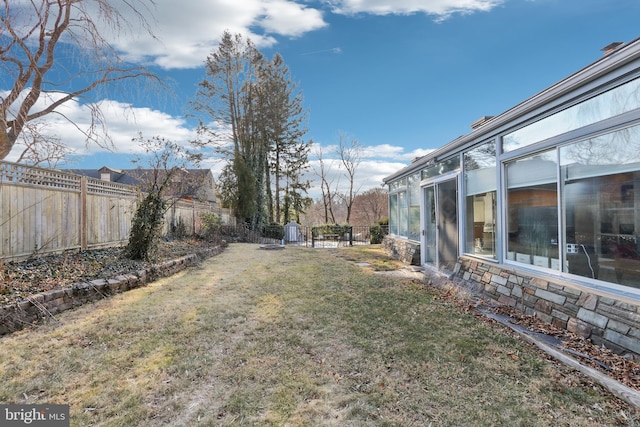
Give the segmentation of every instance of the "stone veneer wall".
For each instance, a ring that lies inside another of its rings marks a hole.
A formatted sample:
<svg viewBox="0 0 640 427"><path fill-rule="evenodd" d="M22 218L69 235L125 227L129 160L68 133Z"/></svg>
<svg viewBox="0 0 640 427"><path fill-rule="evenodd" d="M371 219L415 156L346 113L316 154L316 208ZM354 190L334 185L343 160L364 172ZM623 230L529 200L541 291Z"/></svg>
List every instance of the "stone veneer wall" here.
<svg viewBox="0 0 640 427"><path fill-rule="evenodd" d="M420 244L409 240L388 235L383 238L382 245L383 250L390 256L396 259L398 259L407 264L416 265L421 265L420 248Z"/></svg>
<svg viewBox="0 0 640 427"><path fill-rule="evenodd" d="M189 266L196 264L200 258L195 253L173 260L164 262L147 269L138 271L133 274L121 275L111 279L100 279L89 282L76 283L66 288L55 289L31 296L24 300L0 307L0 335L4 335L37 323L58 313L77 307L90 302L105 298L113 294L127 291L144 285L157 279L171 275ZM222 253L223 247L215 247L202 254L206 257Z"/></svg>
<svg viewBox="0 0 640 427"><path fill-rule="evenodd" d="M599 345L604 345L618 353L625 353L633 356L636 360L640 360L640 303L633 301L626 301L606 293L579 287L571 283L506 267L480 261L474 258L462 257L456 266L453 278L456 284L503 304L523 311L557 327L571 331Z"/></svg>

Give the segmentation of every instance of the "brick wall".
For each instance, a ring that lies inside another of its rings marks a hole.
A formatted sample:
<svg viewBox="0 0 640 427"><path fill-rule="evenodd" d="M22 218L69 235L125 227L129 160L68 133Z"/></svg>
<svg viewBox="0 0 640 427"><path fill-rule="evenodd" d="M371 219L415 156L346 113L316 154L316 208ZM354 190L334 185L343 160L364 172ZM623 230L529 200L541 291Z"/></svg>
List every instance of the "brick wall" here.
<svg viewBox="0 0 640 427"><path fill-rule="evenodd" d="M480 261L473 258L461 257L455 269L453 279L456 284L473 291L498 302L525 312L557 327L571 331L600 345L604 345L619 353L626 353L640 360L640 302L627 299L603 292L580 287L572 283Z"/></svg>

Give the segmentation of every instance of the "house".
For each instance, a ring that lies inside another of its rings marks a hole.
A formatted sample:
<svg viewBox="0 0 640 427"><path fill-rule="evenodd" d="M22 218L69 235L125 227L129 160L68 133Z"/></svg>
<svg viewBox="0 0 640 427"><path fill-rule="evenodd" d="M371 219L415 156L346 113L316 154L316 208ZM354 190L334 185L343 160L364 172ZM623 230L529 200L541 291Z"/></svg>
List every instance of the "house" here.
<svg viewBox="0 0 640 427"><path fill-rule="evenodd" d="M640 38L627 43L615 43L603 48L607 52L600 59L499 115L483 117L473 123L471 132L418 159L384 180L389 192L389 234L384 243L386 248L400 258L423 266L461 286L468 287L493 299L616 350L638 357L640 349L640 43Z"/></svg>
<svg viewBox="0 0 640 427"><path fill-rule="evenodd" d="M167 195L182 199L205 201L215 204L217 199L214 178L210 169L181 169L175 173L171 179ZM143 191L155 182L161 182L166 171L162 170L144 169L140 168L132 169L116 169L104 166L99 169L70 169L66 171L79 175L112 182L140 187ZM155 173L158 173L157 179Z"/></svg>

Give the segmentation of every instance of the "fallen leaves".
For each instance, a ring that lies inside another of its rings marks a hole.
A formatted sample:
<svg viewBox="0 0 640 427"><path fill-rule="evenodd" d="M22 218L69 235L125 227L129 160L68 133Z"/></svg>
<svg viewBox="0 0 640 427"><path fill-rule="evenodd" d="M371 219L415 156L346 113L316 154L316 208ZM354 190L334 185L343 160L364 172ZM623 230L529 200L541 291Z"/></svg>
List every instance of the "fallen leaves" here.
<svg viewBox="0 0 640 427"><path fill-rule="evenodd" d="M24 261L4 262L0 261L0 306L26 299L31 295L58 288L66 287L78 282L112 278L122 274L128 274L148 267L155 262L176 258L211 246L205 241L188 239L184 240L164 241L159 245L156 261L152 262L135 261L124 257L122 248L113 248L89 250L71 250L60 253L30 258Z"/></svg>
<svg viewBox="0 0 640 427"><path fill-rule="evenodd" d="M512 308L506 307L496 307L495 311L509 317L512 323L526 328L530 331L555 337L561 341L565 351L585 364L598 370L629 387L640 390L640 364L622 355L614 353L611 349L595 344L590 340L581 337L566 330L557 328L552 325L532 316L528 316ZM517 355L508 352L507 357L517 360Z"/></svg>
<svg viewBox="0 0 640 427"><path fill-rule="evenodd" d="M512 360L517 361L520 359L518 355L514 353L510 353L512 352L508 353L507 352L507 356L511 358Z"/></svg>

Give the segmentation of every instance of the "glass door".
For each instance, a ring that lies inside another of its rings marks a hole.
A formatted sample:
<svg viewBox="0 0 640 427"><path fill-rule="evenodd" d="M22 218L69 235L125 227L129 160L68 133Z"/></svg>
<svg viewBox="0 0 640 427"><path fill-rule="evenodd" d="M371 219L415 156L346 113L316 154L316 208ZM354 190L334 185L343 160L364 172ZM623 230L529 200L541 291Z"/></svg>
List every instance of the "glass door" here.
<svg viewBox="0 0 640 427"><path fill-rule="evenodd" d="M423 211L425 216L424 221L424 229L422 235L421 247L422 247L423 264L428 264L437 267L437 248L436 244L437 240L436 205L435 186L431 185L423 189L424 205Z"/></svg>
<svg viewBox="0 0 640 427"><path fill-rule="evenodd" d="M458 258L459 248L458 209L458 189L457 178L453 178L434 183L423 188L424 218L424 227L421 245L423 254L423 263L439 269L452 271Z"/></svg>

